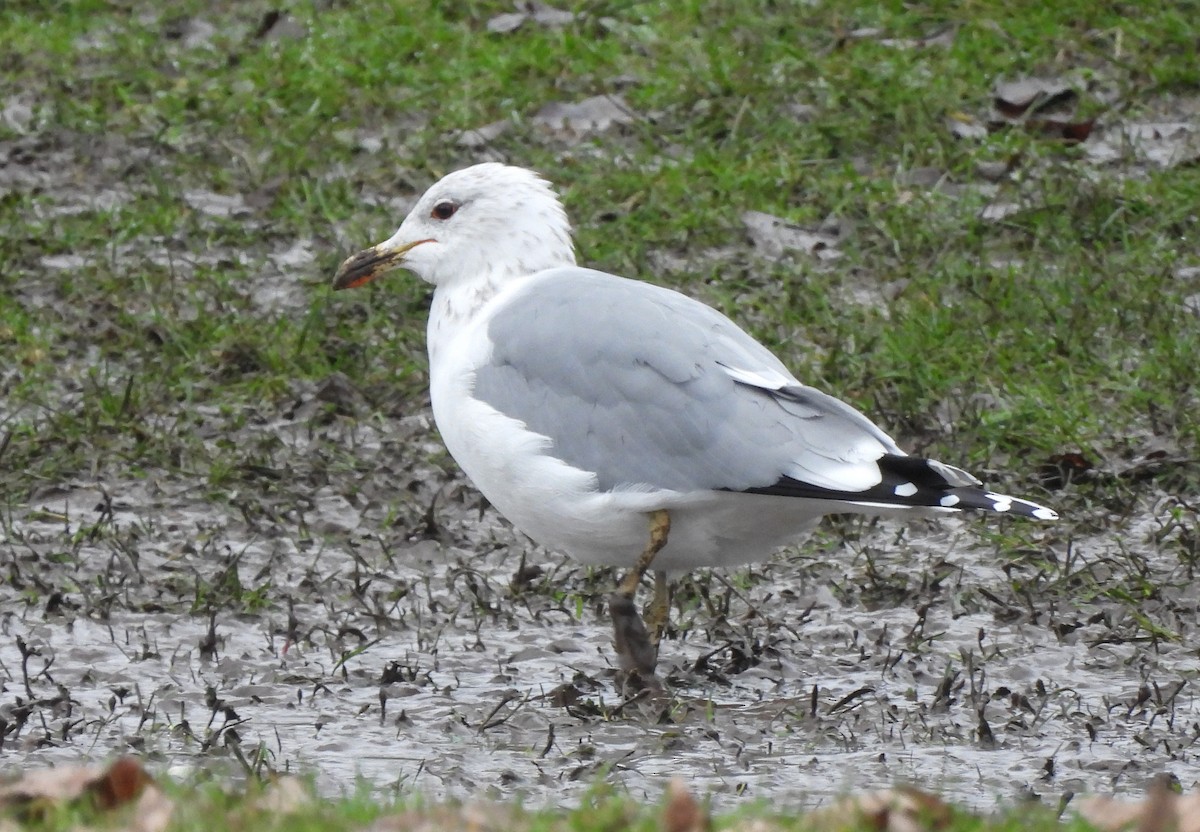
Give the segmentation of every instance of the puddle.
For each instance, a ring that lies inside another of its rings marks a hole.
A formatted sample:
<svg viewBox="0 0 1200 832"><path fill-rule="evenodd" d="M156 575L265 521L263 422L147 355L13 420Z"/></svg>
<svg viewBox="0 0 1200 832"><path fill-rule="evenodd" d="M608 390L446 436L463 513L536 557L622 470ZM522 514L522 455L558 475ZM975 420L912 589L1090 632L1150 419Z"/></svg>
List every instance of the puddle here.
<svg viewBox="0 0 1200 832"><path fill-rule="evenodd" d="M743 573L693 575L663 654L676 697L665 710L624 707L614 688L608 630L600 601L612 577L533 550L489 511L480 518L473 490L427 461L439 449L425 413L388 424L308 421L301 415L242 430L278 436L279 453L293 459L338 447L378 462L379 477L308 486L302 469L286 487L267 481L261 493L226 493L153 471L140 480L68 483L3 518L0 643L6 759L9 765L73 761L138 750L175 773L262 757L273 768L314 773L324 793L347 792L360 777L382 793L416 790L430 797L521 797L528 805L571 804L602 778L638 797L658 798L669 776L681 775L725 809L746 797L814 806L844 792L913 781L983 810L1038 794L1052 803L1070 791L1138 792L1160 771L1171 771L1189 790L1196 780L1192 747L1200 733L1200 711L1189 684L1200 664L1190 642L1197 603L1188 592L1169 593L1180 564L1120 551L1117 534L1132 547L1158 528L1159 503L1114 530L1072 542L1070 564L1049 527L1030 528L1030 552L998 554L985 543L987 527L960 520L910 525L860 523L821 534L809 547ZM1096 587L1136 565L1164 577L1164 599L1147 600L1146 615L1184 637L1149 645L1123 606L1097 598ZM511 583L522 551L547 571L521 589ZM421 539L426 510L437 492L432 539Z"/></svg>

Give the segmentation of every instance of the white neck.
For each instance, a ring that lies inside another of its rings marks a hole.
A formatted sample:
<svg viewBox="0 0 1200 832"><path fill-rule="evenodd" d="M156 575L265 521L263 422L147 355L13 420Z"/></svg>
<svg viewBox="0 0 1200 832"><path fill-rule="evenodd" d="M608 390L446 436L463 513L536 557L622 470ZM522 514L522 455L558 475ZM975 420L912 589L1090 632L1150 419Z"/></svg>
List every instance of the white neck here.
<svg viewBox="0 0 1200 832"><path fill-rule="evenodd" d="M427 345L431 363L467 328L476 321L480 313L501 289L523 282L523 278L489 272L466 280L458 280L437 286L434 293L427 328Z"/></svg>
<svg viewBox="0 0 1200 832"><path fill-rule="evenodd" d="M439 264L439 273L424 277L436 284L427 329L427 343L431 365L457 336L476 321L481 311L500 293L507 293L534 274L546 269L576 264L569 234L569 227L563 222L561 227L548 234L536 235L518 233L510 236L505 244L511 247L512 254L494 248L481 250L468 259Z"/></svg>

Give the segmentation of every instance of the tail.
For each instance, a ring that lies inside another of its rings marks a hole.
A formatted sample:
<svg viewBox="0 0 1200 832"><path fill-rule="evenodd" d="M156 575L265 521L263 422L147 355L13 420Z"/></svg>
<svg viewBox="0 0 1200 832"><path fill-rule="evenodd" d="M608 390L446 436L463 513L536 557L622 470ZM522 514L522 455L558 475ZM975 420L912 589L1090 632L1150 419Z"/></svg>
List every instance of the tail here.
<svg viewBox="0 0 1200 832"><path fill-rule="evenodd" d="M886 454L877 461L881 476L880 483L861 491L841 491L822 488L791 477L783 477L772 486L745 489L750 493L784 496L846 503L849 511L854 504L859 506L928 509L945 511L978 510L1002 513L1048 521L1058 519L1057 512L1034 502L986 490L979 480L964 470L936 461L899 454Z"/></svg>

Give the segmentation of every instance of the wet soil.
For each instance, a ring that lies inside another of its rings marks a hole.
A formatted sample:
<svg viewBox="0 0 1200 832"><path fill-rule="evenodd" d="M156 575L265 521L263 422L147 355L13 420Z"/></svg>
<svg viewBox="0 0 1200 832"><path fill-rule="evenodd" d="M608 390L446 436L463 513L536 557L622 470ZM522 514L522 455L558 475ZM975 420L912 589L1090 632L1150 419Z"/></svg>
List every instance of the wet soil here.
<svg viewBox="0 0 1200 832"><path fill-rule="evenodd" d="M1036 795L1053 802L1078 791L1138 790L1162 770L1193 786L1200 711L1190 686L1200 663L1194 647L1197 601L1169 519L1186 509L1151 487L1124 516L1091 515L1103 526L1088 535L1029 525L1025 547L990 545L987 521L830 522L809 545L740 574L700 573L682 580L663 657L673 695L664 701L624 701L617 690L603 598L615 577L540 551L505 525L446 462L425 411L391 420L328 419L315 387L298 385L296 406L235 438L276 437L276 460L292 463L287 483L269 476L246 492L215 494L164 470L134 480L80 479L48 488L6 519L0 588L3 755L10 764L56 762L136 750L180 773L209 770L216 760L237 771L269 768L313 773L325 792L345 791L356 783L439 796L520 796L531 805L572 802L601 779L656 798L667 775L681 775L721 801L739 795L811 805L845 791L908 781L939 789L956 801L983 807ZM320 456L320 447L348 450L368 463L335 479L295 462ZM1155 587L1135 605L1112 598L1123 587Z"/></svg>

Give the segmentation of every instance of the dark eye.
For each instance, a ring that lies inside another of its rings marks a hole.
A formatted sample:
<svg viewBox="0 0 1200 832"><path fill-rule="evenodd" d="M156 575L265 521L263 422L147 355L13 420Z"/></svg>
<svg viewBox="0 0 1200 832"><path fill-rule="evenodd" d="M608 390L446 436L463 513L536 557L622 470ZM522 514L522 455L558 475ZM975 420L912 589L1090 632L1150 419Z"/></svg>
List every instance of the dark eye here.
<svg viewBox="0 0 1200 832"><path fill-rule="evenodd" d="M441 200L434 205L431 212L432 217L439 220L447 220L455 214L459 207L457 203L451 200Z"/></svg>

